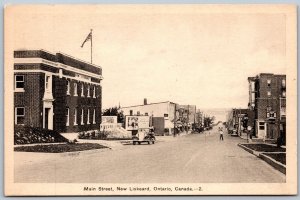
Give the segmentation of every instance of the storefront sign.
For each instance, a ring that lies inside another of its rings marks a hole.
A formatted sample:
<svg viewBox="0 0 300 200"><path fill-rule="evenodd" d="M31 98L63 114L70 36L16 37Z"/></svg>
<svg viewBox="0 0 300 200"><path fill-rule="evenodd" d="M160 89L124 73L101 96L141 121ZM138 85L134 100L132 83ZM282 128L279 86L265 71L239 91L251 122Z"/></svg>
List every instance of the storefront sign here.
<svg viewBox="0 0 300 200"><path fill-rule="evenodd" d="M117 116L102 116L102 124L117 124Z"/></svg>
<svg viewBox="0 0 300 200"><path fill-rule="evenodd" d="M146 129L150 127L149 122L150 124L150 117L148 116L126 116L125 129L128 130L129 130Z"/></svg>

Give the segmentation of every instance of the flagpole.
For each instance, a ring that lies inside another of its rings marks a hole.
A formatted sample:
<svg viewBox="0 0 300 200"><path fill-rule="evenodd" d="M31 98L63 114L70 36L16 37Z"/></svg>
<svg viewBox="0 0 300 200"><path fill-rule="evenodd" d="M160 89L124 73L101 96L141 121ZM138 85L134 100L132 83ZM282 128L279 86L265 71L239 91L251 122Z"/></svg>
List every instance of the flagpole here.
<svg viewBox="0 0 300 200"><path fill-rule="evenodd" d="M93 45L92 40L92 33L93 29L91 29L91 65L93 60L92 59L92 43Z"/></svg>

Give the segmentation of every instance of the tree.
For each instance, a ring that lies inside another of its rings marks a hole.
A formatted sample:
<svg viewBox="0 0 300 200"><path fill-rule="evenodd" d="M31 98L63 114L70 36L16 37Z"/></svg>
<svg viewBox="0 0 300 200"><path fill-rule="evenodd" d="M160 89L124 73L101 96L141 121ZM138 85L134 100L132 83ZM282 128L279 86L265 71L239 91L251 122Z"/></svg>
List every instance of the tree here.
<svg viewBox="0 0 300 200"><path fill-rule="evenodd" d="M103 110L105 111L101 114L104 116L117 116L117 119L118 123L124 123L124 115L122 110L118 109L118 107L116 106L114 107L113 107Z"/></svg>
<svg viewBox="0 0 300 200"><path fill-rule="evenodd" d="M204 127L210 127L213 123L215 119L215 117L213 116L211 117L204 117Z"/></svg>

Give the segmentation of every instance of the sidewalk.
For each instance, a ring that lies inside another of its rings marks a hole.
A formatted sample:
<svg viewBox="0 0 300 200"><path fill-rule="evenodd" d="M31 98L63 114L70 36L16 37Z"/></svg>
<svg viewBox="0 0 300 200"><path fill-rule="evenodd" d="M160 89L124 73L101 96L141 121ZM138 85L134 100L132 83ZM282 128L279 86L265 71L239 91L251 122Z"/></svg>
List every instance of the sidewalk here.
<svg viewBox="0 0 300 200"><path fill-rule="evenodd" d="M248 139L247 136L247 134L246 133L242 133L242 135L238 137L240 137L242 139L247 140L245 141L249 140L249 143L262 143L267 145L276 146L278 145L276 144L271 143L264 141L262 140L264 139L253 138L253 141L248 135ZM286 146L284 145L280 146L283 148L286 148Z"/></svg>

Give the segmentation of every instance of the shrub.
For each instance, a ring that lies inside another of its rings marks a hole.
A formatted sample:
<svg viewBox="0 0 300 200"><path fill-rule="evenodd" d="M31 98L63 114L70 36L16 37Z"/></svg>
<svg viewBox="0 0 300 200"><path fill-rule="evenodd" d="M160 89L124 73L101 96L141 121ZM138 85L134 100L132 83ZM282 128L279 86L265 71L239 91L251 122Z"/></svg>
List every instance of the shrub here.
<svg viewBox="0 0 300 200"><path fill-rule="evenodd" d="M50 143L63 142L67 142L68 140L57 132L57 131L40 128L35 127L23 126L16 126L14 130L14 144L23 144L42 143Z"/></svg>
<svg viewBox="0 0 300 200"><path fill-rule="evenodd" d="M78 135L79 140L80 139L84 139L85 137L84 132L79 132Z"/></svg>
<svg viewBox="0 0 300 200"><path fill-rule="evenodd" d="M95 131L91 131L90 135L91 133L91 139L95 139Z"/></svg>

